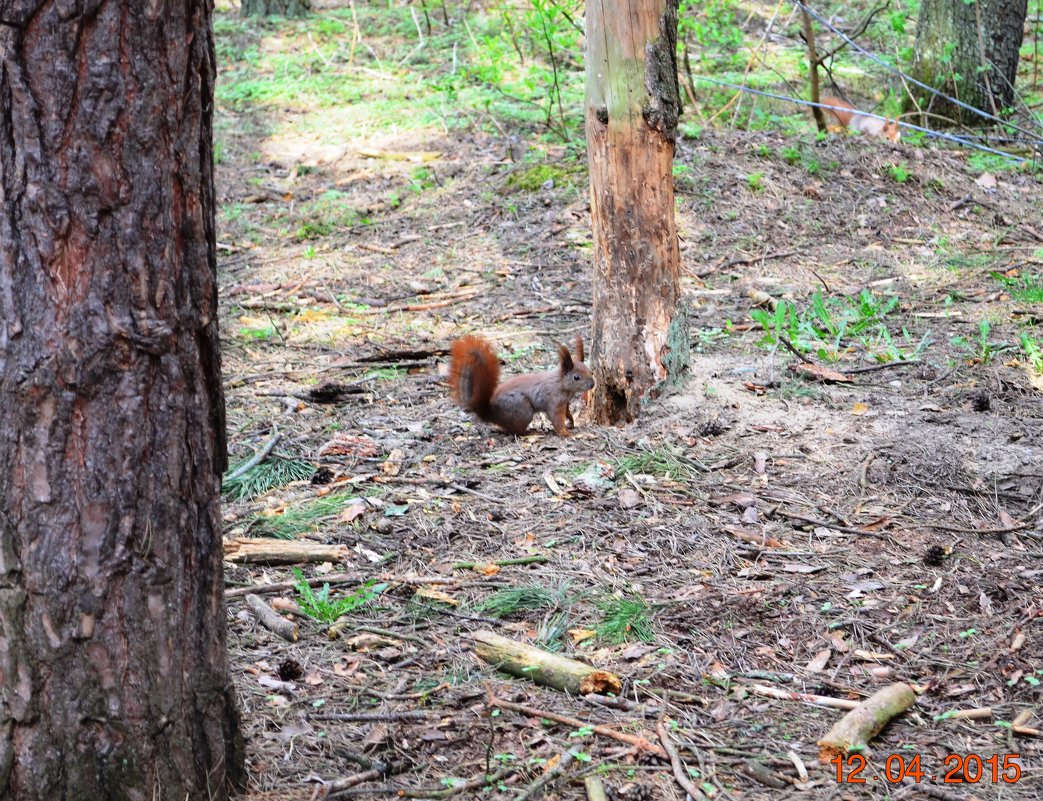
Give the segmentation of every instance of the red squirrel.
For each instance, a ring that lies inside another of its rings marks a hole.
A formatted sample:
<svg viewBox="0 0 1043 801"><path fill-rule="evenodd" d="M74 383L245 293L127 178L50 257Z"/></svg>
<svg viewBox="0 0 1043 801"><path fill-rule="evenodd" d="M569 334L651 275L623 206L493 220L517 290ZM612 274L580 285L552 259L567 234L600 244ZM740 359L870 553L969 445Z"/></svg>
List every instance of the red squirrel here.
<svg viewBox="0 0 1043 801"><path fill-rule="evenodd" d="M511 434L520 435L525 433L535 413L544 412L558 435L569 436L567 425L574 428L574 421L568 406L573 397L593 388L594 383L590 369L584 363L584 349L582 337L576 336L575 361L567 346L559 345L559 364L558 369L514 376L499 384L500 364L490 344L480 336L468 335L457 340L452 346L449 379L457 404L486 422L493 423Z"/></svg>
<svg viewBox="0 0 1043 801"><path fill-rule="evenodd" d="M824 106L832 106L837 108L825 108L824 110L834 115L844 127L872 136L877 136L885 138L893 142L898 142L900 138L900 131L896 120L889 119L885 120L876 118L859 111L847 102L835 97L823 97L820 102Z"/></svg>

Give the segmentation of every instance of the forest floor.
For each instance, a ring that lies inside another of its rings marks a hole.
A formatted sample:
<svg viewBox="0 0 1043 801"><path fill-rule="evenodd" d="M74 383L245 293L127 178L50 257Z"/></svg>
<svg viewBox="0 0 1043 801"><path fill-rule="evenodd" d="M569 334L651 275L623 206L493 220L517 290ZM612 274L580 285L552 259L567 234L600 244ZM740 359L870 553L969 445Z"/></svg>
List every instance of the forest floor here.
<svg viewBox="0 0 1043 801"><path fill-rule="evenodd" d="M650 402L632 426L602 429L579 410L575 437L557 438L543 419L528 436L509 437L472 420L452 404L444 380L446 350L459 334L478 332L495 343L509 373L550 368L555 345L590 331L592 287L586 169L569 150L465 127L358 130L306 110L273 115L218 106L219 271L230 450L239 463L282 434L268 465L293 470L300 480L225 504L226 541L265 536L333 547L334 558L301 565L304 576L333 583L314 607L355 606L340 631L297 612L298 640L290 643L258 625L244 600L246 589L284 608L303 603L288 566L228 563L231 665L241 703L252 800L332 797L517 798L568 752L574 755L530 797L582 799L584 775L601 776L613 799L684 799L669 763L658 755L660 721L693 783L711 798L1039 799L1043 792L1043 383L1030 364L1043 307L1043 184L1033 175L975 169L963 153L841 136L825 139L709 129L679 143L675 169L684 297L691 311L692 369L685 385ZM619 699L575 698L496 671L474 656L472 634L483 629L575 657L624 677ZM788 693L858 701L899 680L915 686L918 703L873 738L862 785L818 758L817 742L844 712ZM598 724L652 743L642 750L593 729ZM780 339L796 343L817 367L805 372ZM917 758L924 776L888 781ZM842 372L848 381L824 383L821 367ZM769 298L786 312L757 311Z"/></svg>

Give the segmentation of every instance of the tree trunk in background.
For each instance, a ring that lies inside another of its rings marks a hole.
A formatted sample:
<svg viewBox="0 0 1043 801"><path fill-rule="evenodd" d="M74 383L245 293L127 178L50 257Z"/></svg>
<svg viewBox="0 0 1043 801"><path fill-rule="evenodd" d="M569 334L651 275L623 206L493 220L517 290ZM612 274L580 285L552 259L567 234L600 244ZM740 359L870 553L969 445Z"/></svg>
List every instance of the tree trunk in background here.
<svg viewBox="0 0 1043 801"><path fill-rule="evenodd" d="M679 109L676 61L677 0L630 0L617 4L586 4L586 126L591 192L594 275L592 367L596 383L593 398L594 420L604 423L630 422L637 417L641 404L660 383L679 374L687 364L690 351L686 318L678 313L679 283L679 251L675 224L672 166Z"/></svg>
<svg viewBox="0 0 1043 801"><path fill-rule="evenodd" d="M140 4L91 1L72 3L6 2L0 32L0 798L18 801L68 800L221 799L242 774L242 745L226 653L218 484L226 462L217 318L212 137L214 57L209 0Z"/></svg>
<svg viewBox="0 0 1043 801"><path fill-rule="evenodd" d="M1027 10L1027 0L979 0L970 4L960 0L923 0L917 27L916 54L913 75L919 80L965 103L993 114L1013 105L1015 98L1014 87ZM921 109L966 124L980 124L983 119L941 98L930 95L914 86L909 86ZM936 118L927 118L936 128L941 121ZM916 106L908 102L906 111L916 111Z"/></svg>
<svg viewBox="0 0 1043 801"><path fill-rule="evenodd" d="M303 17L311 10L310 0L241 0L241 17L275 15L289 17Z"/></svg>

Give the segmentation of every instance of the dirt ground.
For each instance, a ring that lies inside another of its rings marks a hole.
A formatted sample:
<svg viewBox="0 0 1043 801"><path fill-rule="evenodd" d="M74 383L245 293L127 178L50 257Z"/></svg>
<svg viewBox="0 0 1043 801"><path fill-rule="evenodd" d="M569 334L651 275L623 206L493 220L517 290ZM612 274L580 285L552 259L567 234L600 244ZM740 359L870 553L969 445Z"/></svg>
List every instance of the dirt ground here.
<svg viewBox="0 0 1043 801"><path fill-rule="evenodd" d="M455 336L480 331L504 354L506 373L551 367L555 343L589 332L592 296L586 174L556 151L519 163L525 145L465 129L450 136L404 135L322 149L244 124L227 137L218 177L220 203L240 210L218 228L231 456L244 459L281 431L276 452L320 467L319 477L226 505L227 539L260 533L266 524L327 502L292 533L301 540L344 545L341 563L303 565L306 577L336 576L332 597L353 593L367 576L388 585L375 601L352 614L338 640L322 624L298 615L299 639L291 644L258 625L239 591L251 587L269 602L296 594L270 585L292 579L288 566L228 565L230 645L248 749L249 799L384 797L585 798L583 776L600 776L613 799L682 799L686 796L658 750L660 721L694 785L713 798L1037 799L1043 796L1043 542L1043 402L1013 346L1043 307L1017 301L991 273L1040 274L1042 186L1033 176L1000 172L993 188L957 154L839 136L818 144L769 134L710 131L678 147L677 187L685 298L691 309L692 371L684 385L647 404L639 422L624 428L596 428L581 409L574 438L558 439L544 420L522 439L496 433L453 406L444 383L444 353ZM842 305L863 291L899 301L886 317L894 362L852 335L817 364L847 372L851 383L824 383L793 371L795 355L760 342L766 330L750 316L761 293L804 310L817 296ZM557 643L563 652L624 677L619 699L574 698L492 670L474 656L472 634L483 628L519 640ZM859 701L898 680L915 686L918 703L873 739L861 785L819 760L816 742L844 713L786 693ZM650 638L594 636L612 599L643 602ZM488 600L511 588L537 588L551 601L497 617ZM883 777L890 755L921 760L923 780L893 783ZM1002 767L974 782L974 759L996 754ZM647 740L643 750L592 729L597 724ZM333 187L350 214L330 217L322 197ZM1020 779L1004 782L1003 756L1017 753ZM579 719L581 725L552 722L541 711ZM489 568L488 562L530 558L543 560ZM540 711L492 708L500 700Z"/></svg>

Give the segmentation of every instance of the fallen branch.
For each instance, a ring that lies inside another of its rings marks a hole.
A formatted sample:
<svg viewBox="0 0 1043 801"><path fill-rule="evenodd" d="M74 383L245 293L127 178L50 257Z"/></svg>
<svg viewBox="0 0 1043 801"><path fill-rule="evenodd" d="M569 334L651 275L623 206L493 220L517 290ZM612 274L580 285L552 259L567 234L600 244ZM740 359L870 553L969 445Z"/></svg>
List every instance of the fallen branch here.
<svg viewBox="0 0 1043 801"><path fill-rule="evenodd" d="M584 785L588 801L607 801L604 785L601 778L595 775L589 775L584 778Z"/></svg>
<svg viewBox="0 0 1043 801"><path fill-rule="evenodd" d="M250 539L238 538L224 543L224 560L237 564L257 564L280 565L297 564L311 562L340 562L345 560L351 555L346 545L334 545L294 540L262 539Z"/></svg>
<svg viewBox="0 0 1043 801"><path fill-rule="evenodd" d="M490 564L494 565L498 567L523 565L544 563L549 561L548 557L541 555L530 556L512 559L497 560L490 563L474 562L460 562L452 564L452 569L456 570L461 569L466 569L470 570Z"/></svg>
<svg viewBox="0 0 1043 801"><path fill-rule="evenodd" d="M834 725L828 733L817 742L820 752L820 761L825 762L837 755L845 755L853 751L866 749L869 741L893 718L912 707L916 702L916 693L909 684L899 682L891 685L879 691L850 711Z"/></svg>
<svg viewBox="0 0 1043 801"><path fill-rule="evenodd" d="M298 638L298 628L295 623L281 616L256 595L249 594L245 597L247 604L253 612L261 625L289 642L296 642Z"/></svg>
<svg viewBox="0 0 1043 801"><path fill-rule="evenodd" d="M526 678L539 685L553 688L574 695L585 695L589 693L611 693L618 696L622 688L622 680L613 673L595 668L587 664L545 651L536 647L507 638L486 630L473 633L476 655L487 663L498 669L520 678Z"/></svg>
<svg viewBox="0 0 1043 801"><path fill-rule="evenodd" d="M657 734L671 764L673 775L680 787L693 799L706 799L707 797L689 778L683 763L671 742L663 720L657 722Z"/></svg>
<svg viewBox="0 0 1043 801"><path fill-rule="evenodd" d="M251 469L265 460L279 442L282 436L281 432L276 432L257 453L233 471L225 476L222 483L226 484L231 481L242 476Z"/></svg>
<svg viewBox="0 0 1043 801"><path fill-rule="evenodd" d="M526 705L518 704L500 699L490 693L488 705L536 718L543 718L579 729L585 727L591 729L595 733L633 746L640 751L645 751L666 759L668 753L660 746L656 745L645 738L624 732L620 732L601 724L594 724L571 717L537 709Z"/></svg>
<svg viewBox="0 0 1043 801"><path fill-rule="evenodd" d="M395 711L368 713L311 713L307 715L308 720L321 721L354 722L384 722L409 720L414 721L422 721L439 717L434 713L428 713L421 710L408 710L404 711Z"/></svg>
<svg viewBox="0 0 1043 801"><path fill-rule="evenodd" d="M441 576L366 576L359 574L333 574L326 576L315 577L305 580L310 587L318 587L324 584L336 585L348 583L363 584L367 581L374 579L391 583L414 585L434 584L443 585L458 585L462 582L458 579ZM297 581L285 581L275 583L245 587L239 587L226 590L225 597L232 598L239 597L250 594L266 594L284 592L296 589Z"/></svg>
<svg viewBox="0 0 1043 801"><path fill-rule="evenodd" d="M752 685L745 688L752 694L782 700L795 701L812 705L847 710L854 710L860 706L860 702L846 699L815 695L792 691L761 685Z"/></svg>

